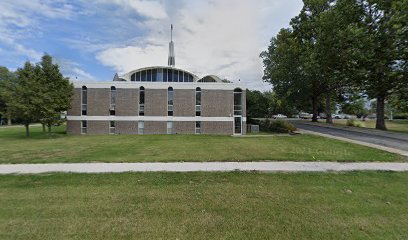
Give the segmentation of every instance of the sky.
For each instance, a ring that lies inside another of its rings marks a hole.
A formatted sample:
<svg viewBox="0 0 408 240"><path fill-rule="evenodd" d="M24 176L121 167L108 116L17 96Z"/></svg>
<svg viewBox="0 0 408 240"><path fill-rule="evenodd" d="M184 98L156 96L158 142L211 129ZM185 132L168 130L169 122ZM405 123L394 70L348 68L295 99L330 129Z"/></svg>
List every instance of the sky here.
<svg viewBox="0 0 408 240"><path fill-rule="evenodd" d="M270 85L262 81L263 69L262 60L258 55L269 46L270 39L278 33L279 29L288 27L290 20L300 12L303 0L129 0L0 0L0 65L13 70L23 66L25 61L38 62L44 53L50 54L59 65L64 75L75 81L112 81L116 72L120 75L142 67L153 66L167 66L168 44L170 40L170 24L174 24L173 40L175 44L176 67L192 72L200 77L211 74L236 82L239 81L249 89L266 90L272 89Z"/></svg>

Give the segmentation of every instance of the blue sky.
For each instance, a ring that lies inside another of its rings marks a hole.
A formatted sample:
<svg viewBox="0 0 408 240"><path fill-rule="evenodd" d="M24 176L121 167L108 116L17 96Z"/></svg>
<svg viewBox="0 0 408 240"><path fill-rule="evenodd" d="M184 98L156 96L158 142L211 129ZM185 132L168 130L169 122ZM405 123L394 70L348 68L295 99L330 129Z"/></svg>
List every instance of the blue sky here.
<svg viewBox="0 0 408 240"><path fill-rule="evenodd" d="M262 64L259 53L266 48L270 39L283 27L287 27L291 18L298 14L302 6L301 0L211 0L207 1L181 0L160 0L156 1L136 0L96 0L92 1L82 0L75 1L61 0L0 0L0 64L14 70L23 65L25 61L37 62L44 52L49 53L60 66L64 74L74 81L111 81L116 72L122 74L140 67L167 65L167 60L170 24L174 24L174 37L176 57L176 66L190 71L200 76L212 74L235 81L240 81L251 89L270 89L269 85L262 82Z"/></svg>

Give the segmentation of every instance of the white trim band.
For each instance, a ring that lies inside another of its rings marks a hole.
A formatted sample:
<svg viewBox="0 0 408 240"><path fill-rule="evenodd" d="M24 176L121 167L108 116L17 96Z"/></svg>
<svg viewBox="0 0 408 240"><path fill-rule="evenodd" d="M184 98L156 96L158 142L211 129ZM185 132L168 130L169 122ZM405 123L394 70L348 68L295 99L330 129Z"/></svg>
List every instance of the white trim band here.
<svg viewBox="0 0 408 240"><path fill-rule="evenodd" d="M235 117L203 117L199 116L193 117L188 117L166 116L67 116L67 120L72 121L165 121L184 122L182 121L191 122L199 121L206 122L233 122ZM246 117L242 117L242 121L246 123Z"/></svg>

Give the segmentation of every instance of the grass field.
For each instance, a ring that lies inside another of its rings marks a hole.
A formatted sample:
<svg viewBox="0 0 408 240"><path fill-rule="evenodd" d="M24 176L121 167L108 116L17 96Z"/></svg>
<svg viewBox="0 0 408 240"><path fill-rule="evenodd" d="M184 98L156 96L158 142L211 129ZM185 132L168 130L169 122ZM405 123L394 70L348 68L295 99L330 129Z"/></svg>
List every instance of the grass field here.
<svg viewBox="0 0 408 240"><path fill-rule="evenodd" d="M32 138L27 140L24 137L24 128L19 127L7 128L2 127L0 131L0 163L39 163L62 162L163 162L186 161L247 161L270 160L315 161L406 161L407 159L398 155L371 148L317 136L307 135L290 136L286 135L277 135L269 137L243 137L196 135L126 135L84 136L68 136L64 134L64 127L56 128L52 139L48 139L47 135L41 132L41 127L31 127Z"/></svg>
<svg viewBox="0 0 408 240"><path fill-rule="evenodd" d="M389 131L399 132L404 133L408 133L408 120L395 120L391 121L387 120L386 122L386 126ZM375 128L375 124L376 124L375 120L368 120L364 121L356 120L356 122L363 124L363 127L368 128ZM347 122L347 120L345 119L333 119L334 123L334 124L343 125L345 126ZM323 122L326 120L322 119L321 122Z"/></svg>
<svg viewBox="0 0 408 240"><path fill-rule="evenodd" d="M405 239L408 235L408 210L407 206L408 192L408 173L381 172L269 174L232 172L234 173L152 173L17 175L0 176L0 239L198 239Z"/></svg>

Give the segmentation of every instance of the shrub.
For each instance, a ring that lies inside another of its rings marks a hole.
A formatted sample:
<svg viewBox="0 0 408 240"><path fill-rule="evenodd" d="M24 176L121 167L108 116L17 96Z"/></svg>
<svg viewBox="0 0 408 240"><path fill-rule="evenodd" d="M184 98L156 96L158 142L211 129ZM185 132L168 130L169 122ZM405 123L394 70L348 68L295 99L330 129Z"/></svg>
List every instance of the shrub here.
<svg viewBox="0 0 408 240"><path fill-rule="evenodd" d="M265 120L267 121L263 121L260 126L262 130L273 132L282 133L286 133L291 132L296 130L296 127L293 125L283 120L277 120L273 121Z"/></svg>
<svg viewBox="0 0 408 240"><path fill-rule="evenodd" d="M399 114L395 114L393 118L394 119L408 119L408 113L397 113Z"/></svg>
<svg viewBox="0 0 408 240"><path fill-rule="evenodd" d="M365 124L363 122L355 120L356 119L348 119L346 124L347 126L360 127L365 127Z"/></svg>

